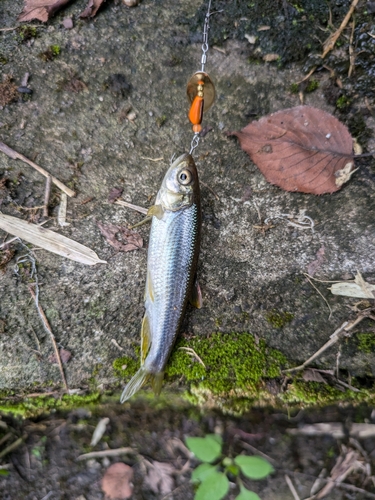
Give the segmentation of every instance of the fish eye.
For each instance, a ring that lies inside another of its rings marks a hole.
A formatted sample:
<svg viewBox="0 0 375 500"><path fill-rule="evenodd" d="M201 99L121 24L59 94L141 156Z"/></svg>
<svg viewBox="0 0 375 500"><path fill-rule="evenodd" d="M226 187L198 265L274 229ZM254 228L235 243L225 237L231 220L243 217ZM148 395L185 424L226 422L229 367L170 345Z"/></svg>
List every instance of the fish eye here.
<svg viewBox="0 0 375 500"><path fill-rule="evenodd" d="M192 176L189 170L184 169L179 173L178 178L179 183L183 185L187 185L191 182L192 178Z"/></svg>

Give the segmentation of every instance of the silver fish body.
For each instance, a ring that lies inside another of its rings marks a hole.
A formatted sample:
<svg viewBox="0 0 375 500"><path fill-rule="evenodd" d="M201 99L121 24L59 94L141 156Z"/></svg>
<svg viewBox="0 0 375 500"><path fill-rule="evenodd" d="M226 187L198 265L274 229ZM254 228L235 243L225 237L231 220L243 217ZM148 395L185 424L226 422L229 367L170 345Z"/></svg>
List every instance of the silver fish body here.
<svg viewBox="0 0 375 500"><path fill-rule="evenodd" d="M177 336L188 300L200 307L199 287L195 277L199 251L201 224L200 196L198 174L193 158L186 153L177 159L167 171L153 207L149 211L153 215L149 242L145 294L145 313L142 323L141 368L126 386L122 394L121 402L126 401L146 383L151 381L155 394L160 392L165 367Z"/></svg>

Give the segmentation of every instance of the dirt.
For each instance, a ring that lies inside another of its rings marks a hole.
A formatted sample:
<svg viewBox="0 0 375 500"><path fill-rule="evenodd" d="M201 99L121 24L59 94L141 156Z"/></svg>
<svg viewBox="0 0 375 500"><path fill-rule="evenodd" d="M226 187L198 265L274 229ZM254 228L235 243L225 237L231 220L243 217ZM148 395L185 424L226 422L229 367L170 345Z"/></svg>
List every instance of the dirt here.
<svg viewBox="0 0 375 500"><path fill-rule="evenodd" d="M34 21L26 27L0 32L0 61L1 81L10 74L18 87L27 71L31 93L19 92L16 101L2 107L0 117L0 140L46 169L78 193L68 200L67 227L59 228L56 221L61 192L53 186L47 226L90 247L107 263L88 267L36 249L40 301L60 347L73 354L64 368L69 387L81 391L119 394L124 382L112 366L121 355L137 358L146 266L146 248L126 253L116 252L101 235L97 223L125 226L141 221L141 215L107 201L114 188L123 190L123 200L149 208L171 157L189 149L192 135L187 116L186 81L199 68L201 27L205 8L201 1L144 0L132 10L117 2L107 2L92 22L78 19L86 2L77 0L44 25ZM212 28L207 68L216 86L217 100L203 121L211 130L202 138L195 157L202 182L203 224L199 276L205 306L199 310L189 309L181 332L187 338L209 338L213 332L232 333L248 332L285 356L288 367L298 365L314 353L344 321L354 318L356 300L331 295L325 283L315 283L332 308L332 315L321 297L303 275L316 260L316 278L323 280L349 280L359 270L370 283L375 283L374 199L375 175L372 155L355 160L358 170L340 192L319 197L286 192L268 184L246 154L224 133L242 128L253 119L281 109L299 105L298 84L315 63L329 32L329 10L325 2L297 2L292 5L281 2L221 2L211 21ZM2 404L17 395L55 391L62 387L58 366L50 361L53 349L27 288L32 280L27 264L15 274L15 262L26 250L16 242L6 252L0 250L0 386ZM335 114L350 130L366 152L374 152L374 94L370 82L374 45L370 32L374 16L362 1L357 9L353 46L358 53L352 77L348 77L350 26L314 77L316 90L304 94L305 103ZM43 221L42 210L30 210L44 203L45 179L27 165L0 154L0 211L35 222ZM363 350L358 334L374 333L374 321L364 320L351 336L316 360L317 367L333 370L339 357L340 378L373 395L375 357L373 348ZM24 2L2 0L1 27L15 27ZM314 231L291 226L283 213L295 218L304 213L314 221ZM332 6L332 23L337 28L349 7L348 0ZM281 375L266 385L268 393L288 391L288 381ZM191 388L181 376L170 389L179 394ZM61 21L72 16L74 28L65 30ZM147 246L148 226L138 228ZM279 54L274 62L263 62L266 54ZM306 400L296 398L297 406L314 403ZM214 398L204 396L211 406L218 406ZM91 476L100 477L101 463ZM178 429L185 417L177 413ZM251 45L245 35L258 37ZM91 473L83 469L86 482Z"/></svg>
<svg viewBox="0 0 375 500"><path fill-rule="evenodd" d="M373 468L374 463L375 437L355 441L348 436L353 422L373 422L373 413L369 407L355 408L328 407L318 412L304 411L289 416L284 412L254 409L251 414L242 419L226 418L216 413L199 414L193 407L186 406L178 411L149 405L146 400L139 399L135 403L124 408L108 403L105 408L89 407L42 416L37 419L21 421L4 416L2 422L6 423L15 437L24 436L24 443L3 460L8 476L0 475L0 499L5 500L21 499L28 500L47 498L57 499L94 500L104 498L101 488L101 478L111 463L124 462L132 467L134 472L134 500L170 498L193 500L194 488L190 481L191 473L199 462L189 457L182 445L186 436L203 436L208 433L220 433L224 439L223 454L232 458L240 454L261 455L271 461L275 471L269 478L259 481L244 480L247 488L258 493L263 500L288 500L292 497L284 476L289 475L300 498L308 498L313 483L324 468L328 478L341 450L362 448L361 462ZM369 494L375 494L373 484L364 471L357 471L349 475L344 482L349 486L334 488L327 497L332 500L341 500L374 498L359 491L364 488ZM144 461L168 463L171 467L172 484L170 493L163 495L154 491L147 482ZM328 424L334 422L343 424L347 436L337 440L329 430L323 435L307 436L292 433L317 422ZM78 457L84 453L117 449L123 447L132 448L127 454L114 457L95 457L78 461ZM110 419L101 441L95 446L90 446L93 431L102 416ZM238 494L235 484L235 478L231 476L232 488L227 499L233 500Z"/></svg>

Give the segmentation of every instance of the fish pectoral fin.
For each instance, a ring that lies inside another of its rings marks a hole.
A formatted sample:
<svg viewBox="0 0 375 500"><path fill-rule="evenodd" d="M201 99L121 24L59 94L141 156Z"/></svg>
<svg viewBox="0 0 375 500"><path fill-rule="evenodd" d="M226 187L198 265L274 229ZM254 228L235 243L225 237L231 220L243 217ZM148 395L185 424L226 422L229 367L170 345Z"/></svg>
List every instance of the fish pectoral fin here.
<svg viewBox="0 0 375 500"><path fill-rule="evenodd" d="M147 216L154 216L158 218L159 220L162 219L162 218L164 214L164 210L162 206L163 205L154 205L150 207L147 213Z"/></svg>
<svg viewBox="0 0 375 500"><path fill-rule="evenodd" d="M146 215L146 217L139 222L131 226L129 226L129 229L133 229L143 225L147 223L152 221L152 216L150 215Z"/></svg>
<svg viewBox="0 0 375 500"><path fill-rule="evenodd" d="M125 387L120 398L120 402L123 403L131 397L143 387L148 381L152 375L143 367L141 367Z"/></svg>
<svg viewBox="0 0 375 500"><path fill-rule="evenodd" d="M147 314L145 314L142 321L141 334L141 364L143 365L151 345L151 336L149 320Z"/></svg>
<svg viewBox="0 0 375 500"><path fill-rule="evenodd" d="M192 289L190 293L189 302L195 307L199 309L202 308L203 304L202 295L201 289L198 281L196 277L192 288Z"/></svg>

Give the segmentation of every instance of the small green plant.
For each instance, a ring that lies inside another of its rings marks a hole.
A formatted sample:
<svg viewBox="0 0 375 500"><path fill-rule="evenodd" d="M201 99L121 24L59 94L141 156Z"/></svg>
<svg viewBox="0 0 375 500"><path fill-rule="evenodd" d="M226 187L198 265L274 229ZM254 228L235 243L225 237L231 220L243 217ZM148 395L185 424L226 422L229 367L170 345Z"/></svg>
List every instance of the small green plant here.
<svg viewBox="0 0 375 500"><path fill-rule="evenodd" d="M273 468L270 463L258 456L237 455L234 459L222 456L222 440L220 436L215 434L208 434L204 438L192 437L186 438L186 445L201 463L192 473L192 481L199 484L195 494L194 500L221 500L226 496L229 490L229 484L228 475L235 478L240 491L235 500L260 500L259 496L254 492L247 489L240 478L240 474L249 479L258 480L263 479L273 472Z"/></svg>

